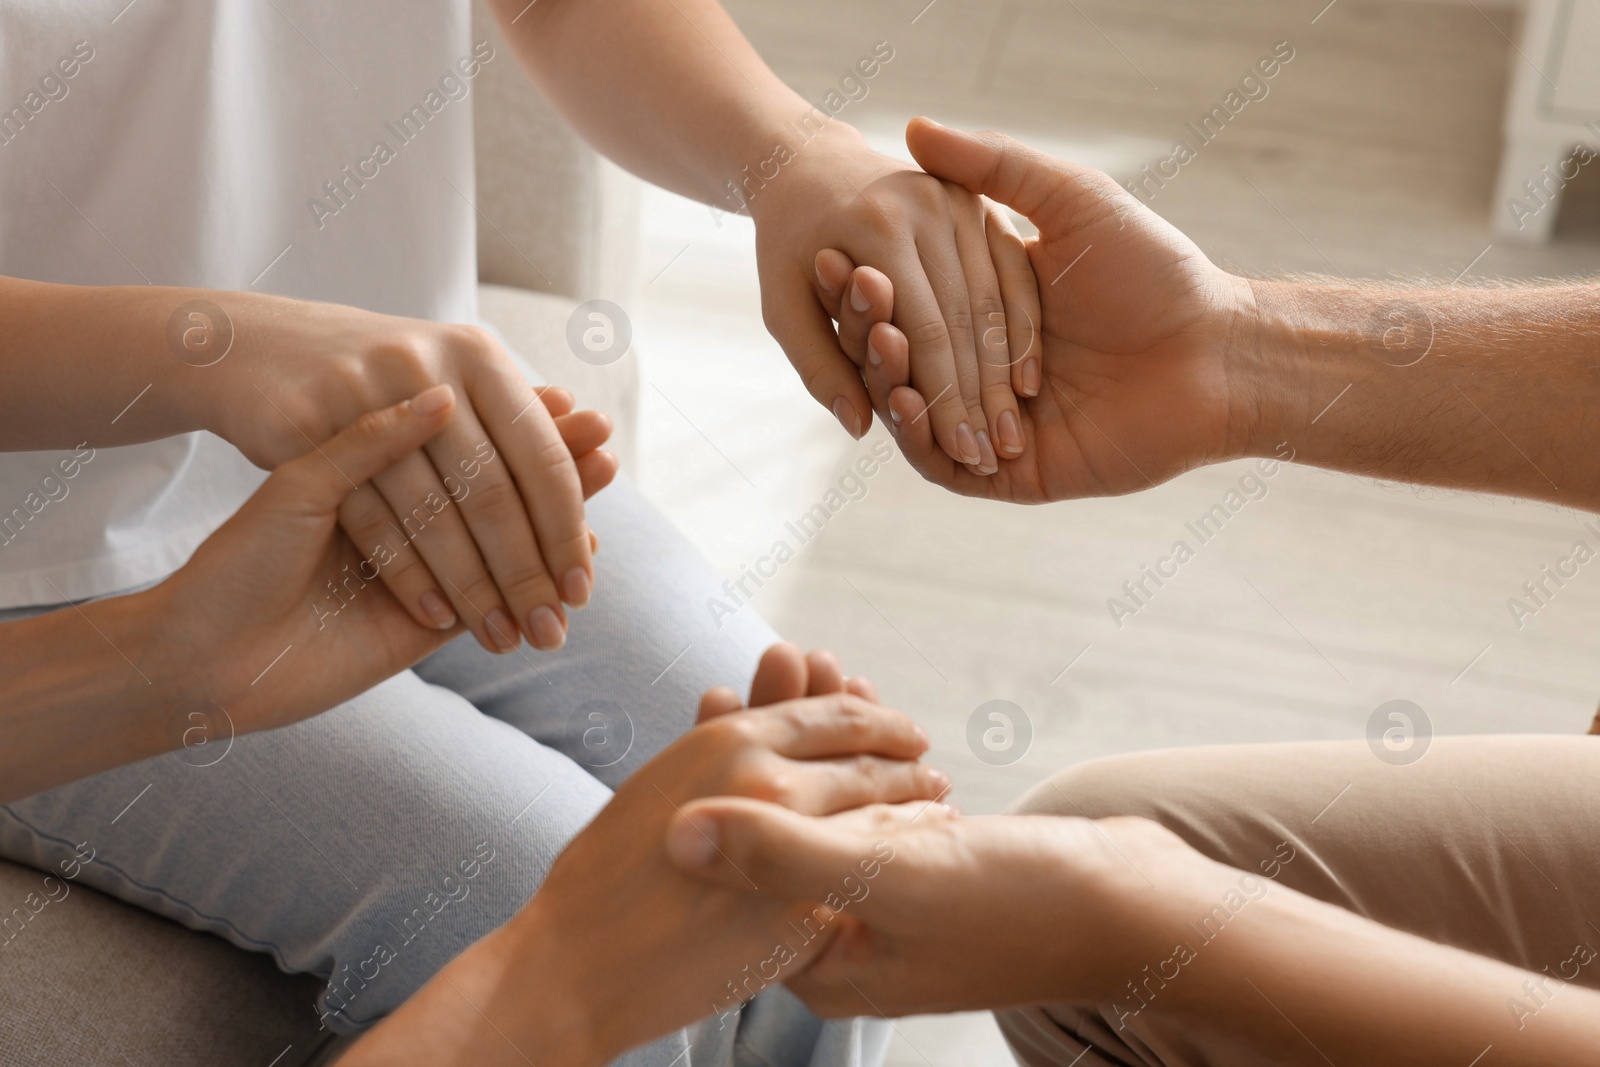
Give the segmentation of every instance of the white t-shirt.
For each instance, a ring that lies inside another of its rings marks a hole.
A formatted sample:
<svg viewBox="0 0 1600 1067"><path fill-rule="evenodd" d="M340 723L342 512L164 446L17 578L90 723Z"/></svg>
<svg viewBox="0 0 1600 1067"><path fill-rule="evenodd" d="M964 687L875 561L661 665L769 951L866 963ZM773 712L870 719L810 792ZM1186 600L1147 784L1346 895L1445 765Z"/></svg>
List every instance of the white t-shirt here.
<svg viewBox="0 0 1600 1067"><path fill-rule="evenodd" d="M471 321L477 312L471 91L483 63L512 61L471 40L467 0L344 0L142 0L63 5L57 0L5 0L0 5L0 275L85 285L155 284L269 292L436 320ZM121 448L98 448L90 427L82 449L60 453L0 453L0 609L111 593L159 579L177 568L265 477L230 445L205 432ZM113 398L106 422L137 398Z"/></svg>

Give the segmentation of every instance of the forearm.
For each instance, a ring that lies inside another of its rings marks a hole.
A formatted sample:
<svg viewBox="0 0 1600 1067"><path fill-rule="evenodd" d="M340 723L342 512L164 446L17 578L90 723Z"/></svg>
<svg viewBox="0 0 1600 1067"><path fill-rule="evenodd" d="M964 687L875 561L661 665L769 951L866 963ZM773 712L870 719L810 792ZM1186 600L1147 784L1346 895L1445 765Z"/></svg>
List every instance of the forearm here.
<svg viewBox="0 0 1600 1067"><path fill-rule="evenodd" d="M1299 462L1376 477L1536 498L1593 510L1600 506L1600 421L1600 284L1501 289L1366 289L1291 283L1254 283L1255 308L1245 313L1249 340L1238 346L1239 389L1250 408L1247 453L1270 456L1286 441Z"/></svg>
<svg viewBox="0 0 1600 1067"><path fill-rule="evenodd" d="M1265 898L1249 905L1211 942L1191 938L1191 960L1150 1001L1151 1008L1215 1033L1231 1034L1240 1062L1271 1064L1382 1063L1402 1064L1473 1063L1492 1045L1494 1064L1562 1067L1590 1062L1600 1042L1600 993L1558 980L1564 961L1550 960L1549 974L1536 974L1399 932L1289 890L1273 888Z"/></svg>
<svg viewBox="0 0 1600 1067"><path fill-rule="evenodd" d="M179 668L163 659L151 638L164 627L159 592L153 591L96 601L0 625L0 678L5 679L0 714L5 740L0 747L0 804L19 799L111 768L154 756L178 746L189 723L179 680L193 673L192 665Z"/></svg>
<svg viewBox="0 0 1600 1067"><path fill-rule="evenodd" d="M551 956L550 939L538 935L543 919L537 894L509 923L469 947L339 1060L340 1067L421 1063L453 1067L519 1067L529 1062L564 1067L600 1067L625 1050L603 1048L602 1029L589 1025L597 1005L575 1003L570 971L573 961Z"/></svg>
<svg viewBox="0 0 1600 1067"><path fill-rule="evenodd" d="M496 0L494 6L504 34L539 88L586 139L606 155L647 180L703 202L730 207L736 204L727 189L747 165L753 170L772 156L775 141L814 109L775 76L715 0L543 0L529 7L524 0ZM827 136L855 137L853 129L831 121Z"/></svg>
<svg viewBox="0 0 1600 1067"><path fill-rule="evenodd" d="M52 284L0 277L0 320L7 324L0 346L0 376L9 388L0 392L0 452L72 448L86 441L97 447L111 447L156 439L202 428L196 377L206 371L180 358L168 347L168 322L184 302L213 295L197 290L147 286L91 287ZM204 361L198 354L190 357L193 364Z"/></svg>

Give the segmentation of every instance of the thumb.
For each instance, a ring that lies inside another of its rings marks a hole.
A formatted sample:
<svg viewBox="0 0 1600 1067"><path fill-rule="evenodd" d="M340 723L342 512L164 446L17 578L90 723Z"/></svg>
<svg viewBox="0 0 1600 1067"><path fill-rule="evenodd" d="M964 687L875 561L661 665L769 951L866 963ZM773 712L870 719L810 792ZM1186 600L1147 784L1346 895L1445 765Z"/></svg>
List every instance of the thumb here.
<svg viewBox="0 0 1600 1067"><path fill-rule="evenodd" d="M454 395L449 385L439 384L395 405L368 413L313 450L277 468L261 491L279 508L304 514L321 515L334 513L351 491L419 448L445 425L453 411Z"/></svg>
<svg viewBox="0 0 1600 1067"><path fill-rule="evenodd" d="M779 805L745 798L721 797L695 801L685 805L667 829L666 850L673 863L686 873L731 889L752 889L791 900L822 900L839 891L844 877L893 858L895 849L886 842L911 817L894 807L876 806L870 813L870 827L855 827L856 820L839 816L824 818L801 815ZM869 815L866 810L848 815Z"/></svg>
<svg viewBox="0 0 1600 1067"><path fill-rule="evenodd" d="M1076 198L1088 190L1107 196L1122 189L1107 176L1090 168L1060 160L998 132L971 133L947 127L925 118L914 118L907 126L906 143L917 163L931 175L960 185L973 193L987 196L1020 212L1044 233L1051 222L1058 221Z"/></svg>

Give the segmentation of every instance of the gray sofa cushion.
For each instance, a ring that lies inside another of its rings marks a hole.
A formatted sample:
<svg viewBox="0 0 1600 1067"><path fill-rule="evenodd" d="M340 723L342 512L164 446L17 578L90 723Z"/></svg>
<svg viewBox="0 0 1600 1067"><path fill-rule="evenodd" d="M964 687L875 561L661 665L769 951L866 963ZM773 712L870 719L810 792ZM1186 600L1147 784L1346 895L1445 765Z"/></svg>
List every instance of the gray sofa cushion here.
<svg viewBox="0 0 1600 1067"><path fill-rule="evenodd" d="M0 861L0 920L10 919L0 934L0 1064L162 1065L256 1064L289 1067L306 1063L328 1039L311 1007L321 982L309 976L284 976L267 956L239 951L217 937L194 932L116 901L82 885L53 878L48 886L41 872Z"/></svg>

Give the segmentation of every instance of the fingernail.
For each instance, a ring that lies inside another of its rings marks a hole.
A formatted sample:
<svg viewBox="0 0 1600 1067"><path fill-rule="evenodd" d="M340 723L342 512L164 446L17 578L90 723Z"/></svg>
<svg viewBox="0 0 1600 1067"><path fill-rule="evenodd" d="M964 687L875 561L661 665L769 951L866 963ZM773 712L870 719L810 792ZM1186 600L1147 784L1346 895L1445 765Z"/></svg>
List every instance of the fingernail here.
<svg viewBox="0 0 1600 1067"><path fill-rule="evenodd" d="M431 387L416 395L410 402L410 408L415 415L425 416L434 414L449 404L453 394L450 386L443 384Z"/></svg>
<svg viewBox="0 0 1600 1067"><path fill-rule="evenodd" d="M545 651L554 651L563 647L567 635L555 611L550 606L541 606L529 612L529 631L536 648Z"/></svg>
<svg viewBox="0 0 1600 1067"><path fill-rule="evenodd" d="M978 465L981 461L977 441L969 424L963 421L958 427L956 433L956 442L963 461L969 464Z"/></svg>
<svg viewBox="0 0 1600 1067"><path fill-rule="evenodd" d="M423 611L439 630L447 629L455 624L457 617L443 596L436 591L431 590L424 593L419 599L419 604Z"/></svg>
<svg viewBox="0 0 1600 1067"><path fill-rule="evenodd" d="M591 584L587 570L579 565L567 570L561 581L562 598L567 603L576 607L581 607L587 604L591 593Z"/></svg>
<svg viewBox="0 0 1600 1067"><path fill-rule="evenodd" d="M813 269L819 286L824 292L833 293L833 288L824 277L819 267Z"/></svg>
<svg viewBox="0 0 1600 1067"><path fill-rule="evenodd" d="M1001 450L1014 455L1022 452L1025 447L1025 439L1020 427L1019 421L1015 412L1006 409L999 416L997 428Z"/></svg>
<svg viewBox="0 0 1600 1067"><path fill-rule="evenodd" d="M858 280L852 288L850 302L853 309L859 313L864 313L870 309L871 303L862 291Z"/></svg>
<svg viewBox="0 0 1600 1067"><path fill-rule="evenodd" d="M867 347L867 358L869 363L874 366L882 366L883 359L869 339Z"/></svg>
<svg viewBox="0 0 1600 1067"><path fill-rule="evenodd" d="M486 616L485 627L490 641L496 651L503 653L513 650L519 642L518 631L511 619L503 609L497 607Z"/></svg>
<svg viewBox="0 0 1600 1067"><path fill-rule="evenodd" d="M718 853L720 838L720 828L715 821L696 815L687 815L674 823L669 830L666 846L670 856L681 866L692 868L706 868L712 865Z"/></svg>
<svg viewBox="0 0 1600 1067"><path fill-rule="evenodd" d="M980 454L979 470L985 473L995 473L998 469L998 463L987 430L981 429L976 432Z"/></svg>
<svg viewBox="0 0 1600 1067"><path fill-rule="evenodd" d="M852 437L859 440L861 436L861 428L860 417L848 400L841 396L836 399L832 407L833 412L840 423Z"/></svg>
<svg viewBox="0 0 1600 1067"><path fill-rule="evenodd" d="M903 417L892 407L890 407L889 412L891 419L895 425L900 425L903 421Z"/></svg>
<svg viewBox="0 0 1600 1067"><path fill-rule="evenodd" d="M1023 392L1030 397L1038 395L1041 387L1040 365L1038 360L1030 358L1024 362L1022 369Z"/></svg>

